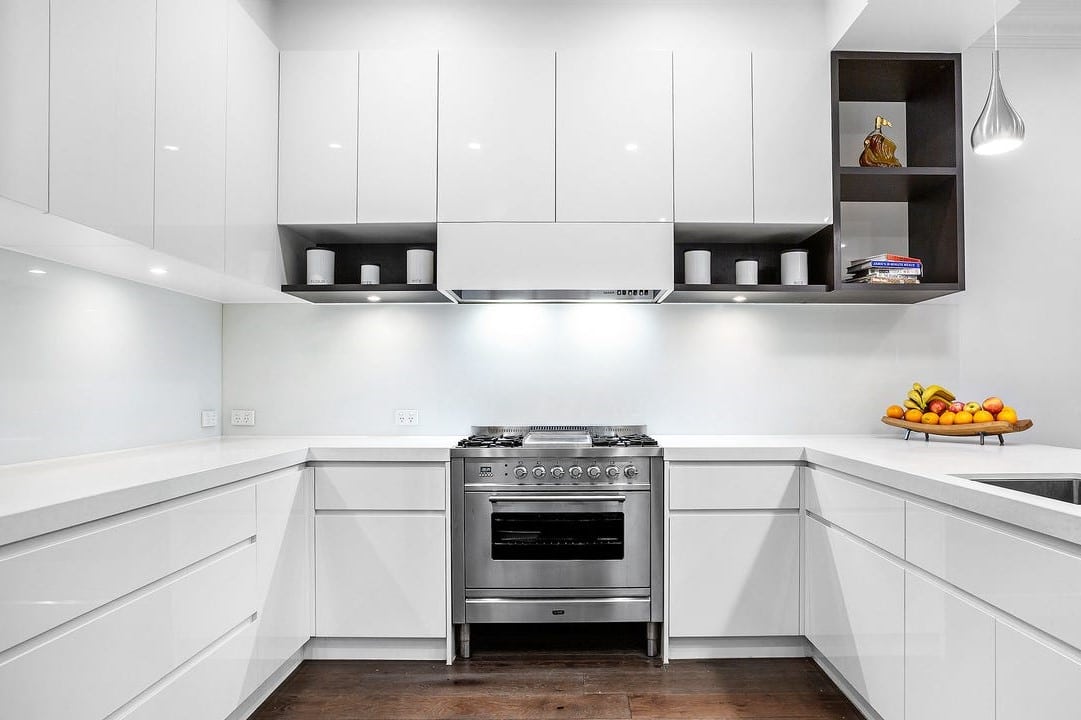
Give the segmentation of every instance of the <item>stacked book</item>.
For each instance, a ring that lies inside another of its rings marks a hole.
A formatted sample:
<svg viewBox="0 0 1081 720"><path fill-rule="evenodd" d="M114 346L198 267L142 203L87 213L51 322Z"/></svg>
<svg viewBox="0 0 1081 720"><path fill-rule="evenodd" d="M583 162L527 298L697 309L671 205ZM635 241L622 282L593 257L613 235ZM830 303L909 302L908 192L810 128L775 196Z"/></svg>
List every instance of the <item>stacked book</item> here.
<svg viewBox="0 0 1081 720"><path fill-rule="evenodd" d="M849 276L844 282L875 284L919 284L922 273L922 261L918 258L886 253L852 261L847 269Z"/></svg>

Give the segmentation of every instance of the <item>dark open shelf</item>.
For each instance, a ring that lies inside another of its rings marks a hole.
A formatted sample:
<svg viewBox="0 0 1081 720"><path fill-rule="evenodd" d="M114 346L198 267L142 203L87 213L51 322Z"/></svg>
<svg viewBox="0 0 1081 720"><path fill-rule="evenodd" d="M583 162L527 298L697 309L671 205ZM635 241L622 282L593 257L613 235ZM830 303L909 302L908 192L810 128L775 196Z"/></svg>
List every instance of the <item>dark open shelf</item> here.
<svg viewBox="0 0 1081 720"><path fill-rule="evenodd" d="M453 301L437 290L435 285L380 284L376 285L344 284L332 285L282 285L282 292L298 297L313 303L328 304L362 303L372 305L391 303L448 303ZM378 301L369 300L373 297L379 297Z"/></svg>
<svg viewBox="0 0 1081 720"><path fill-rule="evenodd" d="M696 285L679 284L675 286L674 291L665 298L664 302L677 304L686 303L735 303L735 297L744 297L747 304L768 303L778 304L783 303L799 304L804 303L818 303L825 302L828 289L826 285L787 286L779 285Z"/></svg>
<svg viewBox="0 0 1081 720"><path fill-rule="evenodd" d="M907 168L842 167L840 171L840 202L911 202L929 195L948 191L949 187L956 182L957 169L949 167L925 168Z"/></svg>
<svg viewBox="0 0 1081 720"><path fill-rule="evenodd" d="M677 224L675 228L674 263L676 290L664 302L683 302L677 297L687 297L683 292L697 292L695 302L706 302L709 295L701 295L702 288L710 288L714 292L727 292L727 288L738 288L741 292L732 291L732 295L767 292L767 288L797 287L805 288L810 286L782 286L780 272L781 254L790 249L808 250L808 278L811 286L819 286L826 290L831 280L833 229L827 225L764 225L758 226L711 224ZM685 285L684 253L691 250L709 250L711 254L711 284L707 286L697 285ZM735 262L741 259L753 259L759 262L758 286L735 286ZM716 301L726 301L724 295L715 295Z"/></svg>
<svg viewBox="0 0 1081 720"><path fill-rule="evenodd" d="M904 304L912 304L953 294L962 291L963 287L956 284L944 283L922 283L918 285L872 285L853 283L847 283L835 291L830 293L828 302L842 304L879 304L883 303Z"/></svg>

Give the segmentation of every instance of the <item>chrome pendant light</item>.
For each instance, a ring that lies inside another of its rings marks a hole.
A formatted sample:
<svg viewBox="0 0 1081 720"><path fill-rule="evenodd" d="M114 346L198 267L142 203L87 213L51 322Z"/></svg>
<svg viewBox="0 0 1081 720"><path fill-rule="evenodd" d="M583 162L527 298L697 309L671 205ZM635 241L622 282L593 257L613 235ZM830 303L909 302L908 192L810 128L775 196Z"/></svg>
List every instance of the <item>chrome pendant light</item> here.
<svg viewBox="0 0 1081 720"><path fill-rule="evenodd" d="M972 131L971 144L975 153L982 155L996 155L1014 150L1023 143L1025 135L1025 126L1022 119L1006 98L1001 82L997 22L997 1L995 7L994 36L994 48L992 58L992 73L990 89L983 109Z"/></svg>

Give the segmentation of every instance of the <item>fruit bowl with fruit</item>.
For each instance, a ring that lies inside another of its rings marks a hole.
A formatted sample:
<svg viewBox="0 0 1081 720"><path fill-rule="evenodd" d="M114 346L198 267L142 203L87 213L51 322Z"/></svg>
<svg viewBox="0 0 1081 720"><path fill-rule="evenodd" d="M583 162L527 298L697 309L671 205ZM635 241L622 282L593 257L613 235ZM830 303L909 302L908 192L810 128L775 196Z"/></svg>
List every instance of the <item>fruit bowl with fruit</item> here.
<svg viewBox="0 0 1081 720"><path fill-rule="evenodd" d="M982 402L961 402L947 389L938 385L925 386L915 382L901 405L891 405L882 420L885 424L907 430L906 439L910 439L912 432L923 433L928 441L932 435L963 437L979 437L982 446L987 436L998 436L1000 446L1005 444L1004 435L1030 429L1033 424L1031 420L1019 418L1015 409L1005 404L1001 398L992 395Z"/></svg>

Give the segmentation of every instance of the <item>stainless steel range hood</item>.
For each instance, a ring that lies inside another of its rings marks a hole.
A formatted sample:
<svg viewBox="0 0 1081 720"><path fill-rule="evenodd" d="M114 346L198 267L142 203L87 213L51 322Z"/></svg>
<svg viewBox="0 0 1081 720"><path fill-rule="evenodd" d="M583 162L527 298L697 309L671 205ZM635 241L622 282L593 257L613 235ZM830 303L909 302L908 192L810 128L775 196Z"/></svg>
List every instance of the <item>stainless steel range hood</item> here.
<svg viewBox="0 0 1081 720"><path fill-rule="evenodd" d="M662 299L673 289L673 225L665 223L442 223L438 225L437 280L439 289L465 303L531 302L594 302L653 303Z"/></svg>

